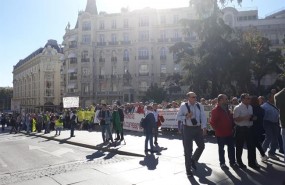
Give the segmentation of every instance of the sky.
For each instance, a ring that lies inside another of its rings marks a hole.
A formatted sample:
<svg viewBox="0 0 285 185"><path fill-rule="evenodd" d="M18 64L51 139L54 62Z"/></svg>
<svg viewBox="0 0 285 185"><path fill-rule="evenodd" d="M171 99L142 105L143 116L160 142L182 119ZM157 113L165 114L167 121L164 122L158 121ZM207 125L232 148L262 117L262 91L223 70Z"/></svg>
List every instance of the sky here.
<svg viewBox="0 0 285 185"><path fill-rule="evenodd" d="M13 66L17 64L20 60L25 58L39 48L44 46L49 39L55 39L61 45L66 25L70 22L71 28L74 28L78 15L78 11L85 10L87 0L0 0L0 5L1 9L0 14L0 81L0 87L12 87L13 75ZM110 13L119 13L122 7L127 7L131 10L147 7L162 9L167 8L185 7L189 5L189 0L96 0L98 12L103 11ZM243 2L240 6L235 3L229 3L226 5L235 7L238 9L258 9L260 18L263 18L268 15L279 10L285 9L285 0L243 0Z"/></svg>

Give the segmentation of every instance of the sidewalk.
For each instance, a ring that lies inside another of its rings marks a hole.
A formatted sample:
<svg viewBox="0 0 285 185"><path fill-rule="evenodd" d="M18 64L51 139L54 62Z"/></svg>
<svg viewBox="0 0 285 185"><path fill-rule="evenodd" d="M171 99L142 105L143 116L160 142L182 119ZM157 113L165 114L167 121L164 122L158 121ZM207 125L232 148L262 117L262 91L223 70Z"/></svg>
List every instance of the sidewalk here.
<svg viewBox="0 0 285 185"><path fill-rule="evenodd" d="M114 144L110 145L103 145L102 135L100 130L90 132L85 130L75 130L75 137L70 137L70 130L63 130L60 136L55 136L55 130L48 134L40 133L31 133L28 135L41 137L49 140L53 140L58 141L61 143L65 143L74 145L102 151L113 152L117 154L141 157L145 157L144 148L145 138L142 132L128 131L124 129L124 141L118 141ZM180 135L168 133L162 135L161 132L158 139L158 144L155 148L159 153L163 151L163 154L170 157L179 157L183 155L182 151L183 151L182 143ZM113 138L115 138L115 134L113 132ZM26 131L20 132L26 134ZM176 147L169 147L174 146Z"/></svg>

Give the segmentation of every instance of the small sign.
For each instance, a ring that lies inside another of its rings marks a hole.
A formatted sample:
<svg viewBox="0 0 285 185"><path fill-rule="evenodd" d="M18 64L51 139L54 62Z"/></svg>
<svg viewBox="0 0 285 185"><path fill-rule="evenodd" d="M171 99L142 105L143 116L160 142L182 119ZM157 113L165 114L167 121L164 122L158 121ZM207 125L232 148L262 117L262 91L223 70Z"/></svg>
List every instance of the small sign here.
<svg viewBox="0 0 285 185"><path fill-rule="evenodd" d="M79 107L79 97L63 97L63 108L74 108Z"/></svg>

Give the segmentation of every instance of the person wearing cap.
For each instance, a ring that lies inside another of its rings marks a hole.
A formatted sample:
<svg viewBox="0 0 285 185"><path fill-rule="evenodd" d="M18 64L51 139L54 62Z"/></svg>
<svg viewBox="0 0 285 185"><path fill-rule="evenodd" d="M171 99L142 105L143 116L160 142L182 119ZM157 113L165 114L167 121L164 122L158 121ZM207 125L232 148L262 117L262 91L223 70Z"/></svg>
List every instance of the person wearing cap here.
<svg viewBox="0 0 285 185"><path fill-rule="evenodd" d="M191 167L195 170L196 170L196 164L198 161L205 147L203 135L206 135L207 131L207 121L204 109L204 106L197 102L196 99L197 95L193 92L188 92L187 94L188 100L187 102L183 102L181 105L177 114L177 120L183 121L183 144L185 156L185 162L186 172L188 177L192 177L193 175ZM197 146L197 147L193 155L192 156L193 146L193 141L195 141Z"/></svg>

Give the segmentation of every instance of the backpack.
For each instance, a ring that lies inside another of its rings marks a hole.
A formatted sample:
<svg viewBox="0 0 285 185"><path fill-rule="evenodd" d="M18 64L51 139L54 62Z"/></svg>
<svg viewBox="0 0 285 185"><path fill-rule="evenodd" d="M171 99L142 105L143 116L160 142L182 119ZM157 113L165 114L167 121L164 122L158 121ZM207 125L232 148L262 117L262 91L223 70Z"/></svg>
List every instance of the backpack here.
<svg viewBox="0 0 285 185"><path fill-rule="evenodd" d="M146 125L145 117L143 117L142 119L141 117L140 126L141 128L145 129Z"/></svg>

